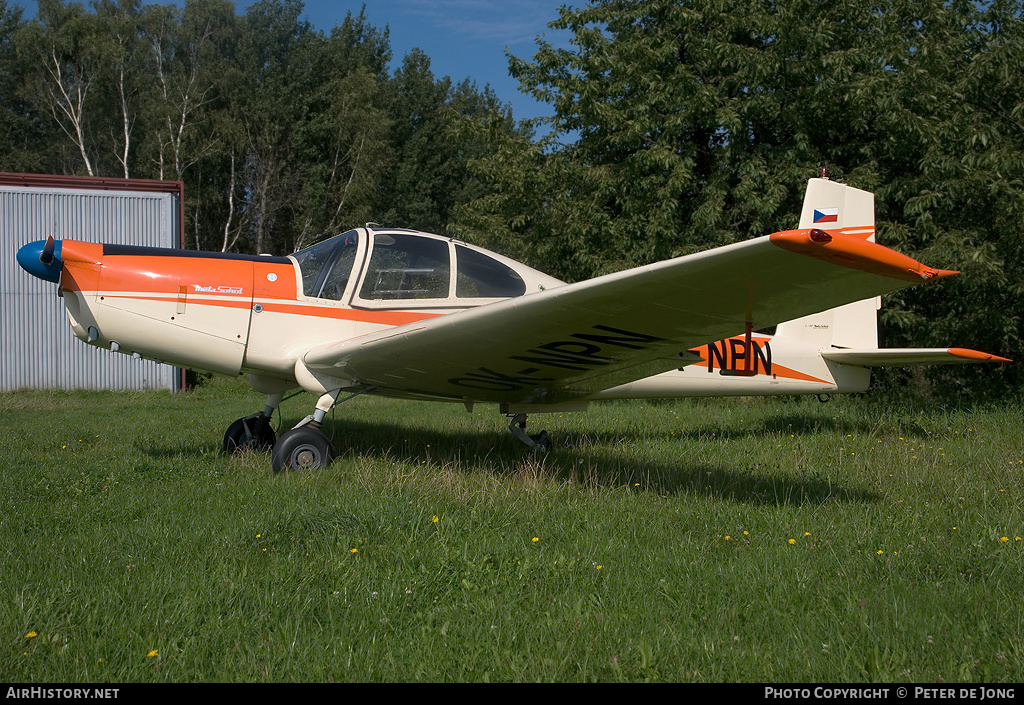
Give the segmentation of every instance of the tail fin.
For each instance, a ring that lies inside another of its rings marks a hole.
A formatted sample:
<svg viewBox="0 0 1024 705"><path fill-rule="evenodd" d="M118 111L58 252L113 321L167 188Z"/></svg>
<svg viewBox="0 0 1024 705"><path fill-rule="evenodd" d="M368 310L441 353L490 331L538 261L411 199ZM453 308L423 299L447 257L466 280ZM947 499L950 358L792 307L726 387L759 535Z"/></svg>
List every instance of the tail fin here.
<svg viewBox="0 0 1024 705"><path fill-rule="evenodd" d="M800 340L815 344L821 348L878 348L877 313L880 306L880 297L864 300L778 325L774 337ZM809 179L798 228L813 228L839 231L874 241L874 194L822 178Z"/></svg>

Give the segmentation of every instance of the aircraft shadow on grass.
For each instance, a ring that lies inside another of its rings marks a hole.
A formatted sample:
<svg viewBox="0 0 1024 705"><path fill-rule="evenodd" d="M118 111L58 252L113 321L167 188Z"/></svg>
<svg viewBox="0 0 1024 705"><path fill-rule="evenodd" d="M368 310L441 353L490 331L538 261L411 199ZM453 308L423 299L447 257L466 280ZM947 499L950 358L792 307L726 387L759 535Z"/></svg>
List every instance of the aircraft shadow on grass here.
<svg viewBox="0 0 1024 705"><path fill-rule="evenodd" d="M769 419L759 426L752 426L740 429L726 429L716 426L704 426L690 427L682 431L680 435L693 440L733 440L777 434L791 435L838 434L855 433L859 435L882 436L908 436L916 438L923 438L929 436L928 432L915 422L902 421L884 424L877 422L840 420L827 416L815 414L790 414Z"/></svg>
<svg viewBox="0 0 1024 705"><path fill-rule="evenodd" d="M336 467L355 457L385 458L419 467L425 460L435 467L445 467L465 473L484 472L510 477L520 474L607 487L625 487L664 494L687 494L753 504L778 505L824 504L830 502L877 502L883 498L877 493L838 484L809 471L805 478L787 477L756 463L735 467L696 462L681 456L677 463L635 459L622 446L650 440L669 442L678 438L678 433L653 434L646 431L583 431L561 430L555 435L553 451L541 456L524 455L521 444L509 437L486 431L444 431L346 419L324 426L339 451ZM722 439L722 431L706 431L718 437L695 436L712 444ZM743 433L741 437L774 433L754 429ZM821 432L832 431L817 425ZM791 420L783 428L794 426Z"/></svg>

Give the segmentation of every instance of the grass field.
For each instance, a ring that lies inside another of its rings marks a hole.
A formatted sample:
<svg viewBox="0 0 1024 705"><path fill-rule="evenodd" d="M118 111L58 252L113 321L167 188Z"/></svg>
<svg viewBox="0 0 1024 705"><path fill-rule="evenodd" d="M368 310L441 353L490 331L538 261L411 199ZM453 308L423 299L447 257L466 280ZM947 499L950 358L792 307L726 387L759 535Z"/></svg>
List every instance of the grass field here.
<svg viewBox="0 0 1024 705"><path fill-rule="evenodd" d="M530 430L549 430L556 449L538 462L511 436L494 408L433 405L360 397L336 409L329 425L340 457L326 472L274 477L267 454L223 458L218 449L229 421L262 407L262 399L236 382L216 382L185 394L20 392L0 395L0 419L7 438L0 456L0 679L7 682L378 681L532 681L1017 682L1024 678L1023 414L1017 404L971 411L917 409L868 399L730 400L601 404L586 413L531 417ZM312 408L303 395L284 404L284 423L293 424Z"/></svg>

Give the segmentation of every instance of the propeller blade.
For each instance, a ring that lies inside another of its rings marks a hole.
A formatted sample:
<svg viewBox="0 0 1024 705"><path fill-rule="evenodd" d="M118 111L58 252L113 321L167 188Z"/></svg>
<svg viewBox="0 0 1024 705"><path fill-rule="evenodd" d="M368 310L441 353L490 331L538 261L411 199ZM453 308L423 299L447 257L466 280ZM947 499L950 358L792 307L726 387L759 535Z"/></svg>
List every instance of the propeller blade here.
<svg viewBox="0 0 1024 705"><path fill-rule="evenodd" d="M55 240L51 234L47 239L39 256L39 261L44 265L52 264L55 258L54 254L55 250Z"/></svg>

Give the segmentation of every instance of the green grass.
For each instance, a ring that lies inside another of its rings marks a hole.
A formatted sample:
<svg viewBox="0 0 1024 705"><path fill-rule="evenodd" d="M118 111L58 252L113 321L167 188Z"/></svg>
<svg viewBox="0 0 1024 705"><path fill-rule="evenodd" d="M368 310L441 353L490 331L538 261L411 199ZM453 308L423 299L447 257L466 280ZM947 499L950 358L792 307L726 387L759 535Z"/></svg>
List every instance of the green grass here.
<svg viewBox="0 0 1024 705"><path fill-rule="evenodd" d="M728 400L601 404L584 413L531 417L530 430L548 429L556 449L538 462L515 440L494 408L435 405L360 397L336 409L328 425L340 457L327 471L274 477L267 454L230 458L219 453L223 430L233 419L262 407L262 399L236 382L216 382L186 394L22 392L0 395L0 416L7 438L0 456L0 679L9 682L300 681L524 681L1019 682L1024 676L1024 547L1022 411L1010 405L971 412L903 407L870 400ZM283 405L288 426L309 412L313 400L302 395Z"/></svg>

